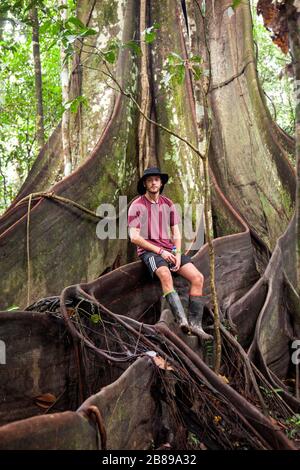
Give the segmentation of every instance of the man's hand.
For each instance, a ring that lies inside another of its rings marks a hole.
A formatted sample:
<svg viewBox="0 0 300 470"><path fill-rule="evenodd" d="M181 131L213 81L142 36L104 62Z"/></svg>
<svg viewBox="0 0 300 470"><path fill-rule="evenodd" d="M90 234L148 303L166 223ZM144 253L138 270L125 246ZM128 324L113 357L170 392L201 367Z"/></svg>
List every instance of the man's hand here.
<svg viewBox="0 0 300 470"><path fill-rule="evenodd" d="M173 263L175 266L176 262L176 258L175 255L170 252L166 250L162 250L164 251L161 254L161 256L165 261Z"/></svg>
<svg viewBox="0 0 300 470"><path fill-rule="evenodd" d="M176 261L174 267L170 268L170 270L174 272L178 270L180 268L181 262L181 254L179 253L177 253L175 259L176 257Z"/></svg>

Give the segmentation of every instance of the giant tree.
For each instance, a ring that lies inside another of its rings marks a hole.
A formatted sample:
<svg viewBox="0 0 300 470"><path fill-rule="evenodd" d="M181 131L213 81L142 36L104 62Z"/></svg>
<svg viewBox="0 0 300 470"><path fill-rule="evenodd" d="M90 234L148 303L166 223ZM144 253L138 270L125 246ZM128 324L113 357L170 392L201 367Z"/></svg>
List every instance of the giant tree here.
<svg viewBox="0 0 300 470"><path fill-rule="evenodd" d="M242 362L243 378L233 385L240 393L242 380L247 392L253 387L263 412L267 413L257 382L259 377L261 389L272 388L281 387L285 406L299 412L299 402L292 395L297 391L286 388L283 381L295 376L295 369L290 360L291 340L299 335L299 296L297 292L295 253L295 222L293 215L296 183L295 172L288 157L295 152L294 140L279 128L270 115L257 73L249 2L241 1L236 9L227 1L167 0L163 2L130 0L78 1L77 16L83 24L98 32L77 42L70 83L72 97L85 96L89 105L79 107L70 124L72 151L77 168L73 173L54 185L50 184L61 171L61 134L58 127L38 156L32 170L12 205L0 220L0 242L2 270L1 307L6 308L13 303L22 308L44 296L57 296L67 286L60 299L61 310L70 333L106 360L115 361L78 331L68 316L66 305L75 299L90 302L132 334L143 333L143 346L161 353L163 346L150 344L146 336L153 337L154 330L138 322L142 313L161 301L158 284L149 282L139 263L124 265L134 260L134 253L126 238L101 240L95 235L100 213L95 213L101 203L117 204L119 196L124 195L130 200L136 195L136 182L147 165L161 166L172 178L166 189L166 194L181 205L201 202L204 194L203 171L199 159L183 141L146 122L132 100L109 85L97 48L114 54L114 41L118 38L123 44L140 39L146 27L159 23L155 42L141 47L143 55L132 55L130 48L121 48L117 61L111 64L111 73L151 119L176 132L200 149L206 138L207 122L212 122L208 155L212 197L211 206L216 256L216 283L222 319L230 332L223 327L222 333L227 349L231 346ZM219 378L214 376L169 331L158 325L155 330L195 375L196 366L209 384L230 399ZM166 85L165 66L170 53L180 55L186 65L184 82L170 87ZM236 396L232 397L242 418L243 410L247 409L250 428L260 435L262 447L272 446L261 429L268 425L261 416L259 431L255 426L255 411ZM194 256L195 263L205 275L205 293L210 294L208 250L205 244ZM187 59L192 56L201 56L201 77L193 76ZM183 300L187 294L187 286L177 279ZM131 317L133 324L115 315ZM132 346L129 340L126 345L128 356ZM222 368L229 373L227 358Z"/></svg>

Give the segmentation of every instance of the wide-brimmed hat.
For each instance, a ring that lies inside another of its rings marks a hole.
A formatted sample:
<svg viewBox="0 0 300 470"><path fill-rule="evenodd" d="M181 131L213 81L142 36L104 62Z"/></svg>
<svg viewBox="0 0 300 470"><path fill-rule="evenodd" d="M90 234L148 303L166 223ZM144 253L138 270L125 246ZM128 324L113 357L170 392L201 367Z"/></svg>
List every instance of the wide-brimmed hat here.
<svg viewBox="0 0 300 470"><path fill-rule="evenodd" d="M143 184L144 180L149 176L161 176L162 186L160 189L160 193L162 193L164 186L167 182L169 177L168 178L168 174L164 173L161 173L160 169L156 167L152 167L144 170L144 174L143 175L138 182L137 186L137 190L140 195L142 195L146 193L146 189L144 185Z"/></svg>

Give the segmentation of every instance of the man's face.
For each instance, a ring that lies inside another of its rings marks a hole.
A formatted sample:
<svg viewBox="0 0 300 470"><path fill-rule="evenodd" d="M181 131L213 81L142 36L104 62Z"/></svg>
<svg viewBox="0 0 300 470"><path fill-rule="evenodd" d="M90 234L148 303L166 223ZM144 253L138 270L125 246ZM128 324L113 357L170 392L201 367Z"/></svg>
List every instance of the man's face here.
<svg viewBox="0 0 300 470"><path fill-rule="evenodd" d="M159 192L162 185L161 177L159 176L150 176L146 178L144 182L144 185L147 191L152 194L155 194Z"/></svg>

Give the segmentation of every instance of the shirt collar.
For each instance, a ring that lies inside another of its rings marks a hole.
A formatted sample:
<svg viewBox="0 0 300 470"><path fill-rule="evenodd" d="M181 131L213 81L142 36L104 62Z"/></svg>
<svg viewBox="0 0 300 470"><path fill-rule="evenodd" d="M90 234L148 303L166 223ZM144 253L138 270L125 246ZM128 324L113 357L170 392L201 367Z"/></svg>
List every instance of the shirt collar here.
<svg viewBox="0 0 300 470"><path fill-rule="evenodd" d="M159 196L157 200L158 201L154 201L147 198L145 194L144 196L148 202L149 201L151 204L159 204L160 194Z"/></svg>

